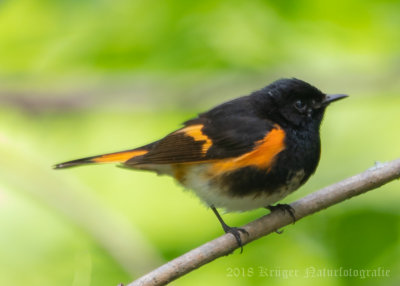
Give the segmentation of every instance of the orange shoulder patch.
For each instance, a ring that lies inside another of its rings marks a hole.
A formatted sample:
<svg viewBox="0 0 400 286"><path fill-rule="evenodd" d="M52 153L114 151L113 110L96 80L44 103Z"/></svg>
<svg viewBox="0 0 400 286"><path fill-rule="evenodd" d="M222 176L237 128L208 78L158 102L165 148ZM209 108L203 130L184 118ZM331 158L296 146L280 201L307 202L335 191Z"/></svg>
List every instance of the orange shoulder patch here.
<svg viewBox="0 0 400 286"><path fill-rule="evenodd" d="M285 133L283 129L276 125L265 137L257 142L253 150L238 157L234 158L227 159L219 161L212 164L212 172L216 174L226 172L233 171L244 167L253 166L257 167L261 169L265 169L269 170L273 163L276 157L285 147L284 138L285 140Z"/></svg>
<svg viewBox="0 0 400 286"><path fill-rule="evenodd" d="M180 130L176 131L176 133L183 133L188 136L192 137L195 141L204 141L203 145L202 146L202 153L205 154L209 149L212 145L212 142L210 138L202 132L202 128L205 127L201 124L196 124L198 125L194 125L188 126Z"/></svg>

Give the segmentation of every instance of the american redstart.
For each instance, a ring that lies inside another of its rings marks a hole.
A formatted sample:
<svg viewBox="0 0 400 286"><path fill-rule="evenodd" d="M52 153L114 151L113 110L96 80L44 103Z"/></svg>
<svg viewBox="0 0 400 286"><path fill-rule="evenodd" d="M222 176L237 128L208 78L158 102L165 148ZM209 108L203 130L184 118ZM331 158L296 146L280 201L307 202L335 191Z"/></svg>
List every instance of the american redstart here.
<svg viewBox="0 0 400 286"><path fill-rule="evenodd" d="M293 210L287 205L271 206L303 185L315 171L320 158L320 125L327 106L334 101L347 97L343 94L327 95L306 82L296 79L281 79L251 94L226 102L183 123L183 127L152 143L135 149L84 158L55 165L56 169L99 163L120 163L126 168L152 171L172 176L186 188L191 190L208 206L214 211L225 232L233 234L240 246L242 246L239 232L247 233L244 229L229 227L222 219L216 208L224 208L227 212L236 211L245 211L265 207L272 211L276 208L286 209L295 220Z"/></svg>

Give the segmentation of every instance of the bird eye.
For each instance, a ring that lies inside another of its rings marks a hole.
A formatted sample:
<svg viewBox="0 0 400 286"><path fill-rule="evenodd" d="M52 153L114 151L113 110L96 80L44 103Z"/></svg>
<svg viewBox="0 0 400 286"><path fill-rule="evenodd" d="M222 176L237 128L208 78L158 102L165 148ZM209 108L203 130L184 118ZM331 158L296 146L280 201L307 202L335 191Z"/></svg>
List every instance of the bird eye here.
<svg viewBox="0 0 400 286"><path fill-rule="evenodd" d="M306 103L301 100L297 100L294 104L294 107L298 110L302 112L305 111L305 110L307 107Z"/></svg>

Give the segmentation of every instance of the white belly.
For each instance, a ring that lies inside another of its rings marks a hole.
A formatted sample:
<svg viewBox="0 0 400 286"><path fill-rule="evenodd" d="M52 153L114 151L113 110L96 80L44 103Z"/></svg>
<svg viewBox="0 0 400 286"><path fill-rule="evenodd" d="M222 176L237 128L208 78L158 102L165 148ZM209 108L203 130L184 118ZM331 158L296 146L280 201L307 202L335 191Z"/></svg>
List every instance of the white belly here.
<svg viewBox="0 0 400 286"><path fill-rule="evenodd" d="M170 165L143 165L137 168L156 171L160 174L167 174L173 176L178 179L181 184L188 189L194 192L200 199L204 203L208 206L212 206L223 209L227 212L241 212L269 206L281 200L299 187L304 176L304 170L301 170L296 173L291 175L285 186L271 193L267 192L250 193L249 195L239 196L232 196L229 192L229 190L220 189L215 185L210 185L210 166L207 164L197 164L199 165L186 166L184 174L179 172L179 168L175 168ZM191 168L188 171L186 168Z"/></svg>
<svg viewBox="0 0 400 286"><path fill-rule="evenodd" d="M215 186L209 185L209 179L202 175L207 173L208 165L192 166L192 169L185 177L181 183L186 187L191 190L208 206L213 206L217 208L223 208L227 212L238 212L251 210L268 206L277 202L288 195L299 187L301 181L304 176L304 171L302 170L293 175L290 181L287 182L286 186L279 189L272 193L262 192L256 194L252 193L246 196L231 196L227 190L221 190Z"/></svg>

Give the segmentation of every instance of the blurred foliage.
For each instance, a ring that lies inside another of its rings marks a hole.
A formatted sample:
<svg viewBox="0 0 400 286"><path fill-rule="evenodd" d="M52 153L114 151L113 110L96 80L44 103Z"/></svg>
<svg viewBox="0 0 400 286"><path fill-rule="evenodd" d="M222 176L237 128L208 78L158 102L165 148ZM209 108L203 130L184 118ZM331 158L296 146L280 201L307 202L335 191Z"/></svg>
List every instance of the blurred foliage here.
<svg viewBox="0 0 400 286"><path fill-rule="evenodd" d="M388 67L399 63L400 36L398 32L400 4L397 0L372 1L353 0L325 1L304 0L294 1L247 1L233 0L188 2L179 0L120 1L60 1L32 0L6 1L0 2L0 73L7 76L64 74L69 72L130 71L134 69L176 71L196 69L217 70L239 70L258 71L295 63L315 66L342 65L355 68L375 68Z"/></svg>
<svg viewBox="0 0 400 286"><path fill-rule="evenodd" d="M2 0L0 7L0 285L113 285L130 281L147 270L175 257L221 234L222 230L212 213L169 178L143 172L133 172L107 166L54 171L49 166L64 160L132 148L155 140L178 127L180 123L205 108L256 89L279 77L295 76L311 82L326 92L350 93L351 97L328 110L322 129L322 159L317 172L304 187L283 201L290 202L324 186L369 168L377 161L386 161L399 157L400 87L400 2L395 0L373 1L350 0L326 1L305 0L293 1L247 1L231 0L190 2L177 0L157 1L95 1ZM400 222L398 181L326 210L287 227L282 235L271 235L246 246L242 255L237 253L217 260L176 281L174 285L203 285L208 283L224 285L397 285L400 281ZM389 276L376 278L340 277L305 278L305 270L313 269L384 269L390 271ZM240 225L265 214L265 209L224 216L230 225ZM261 277L259 267L266 269L285 270L299 269L301 277Z"/></svg>

